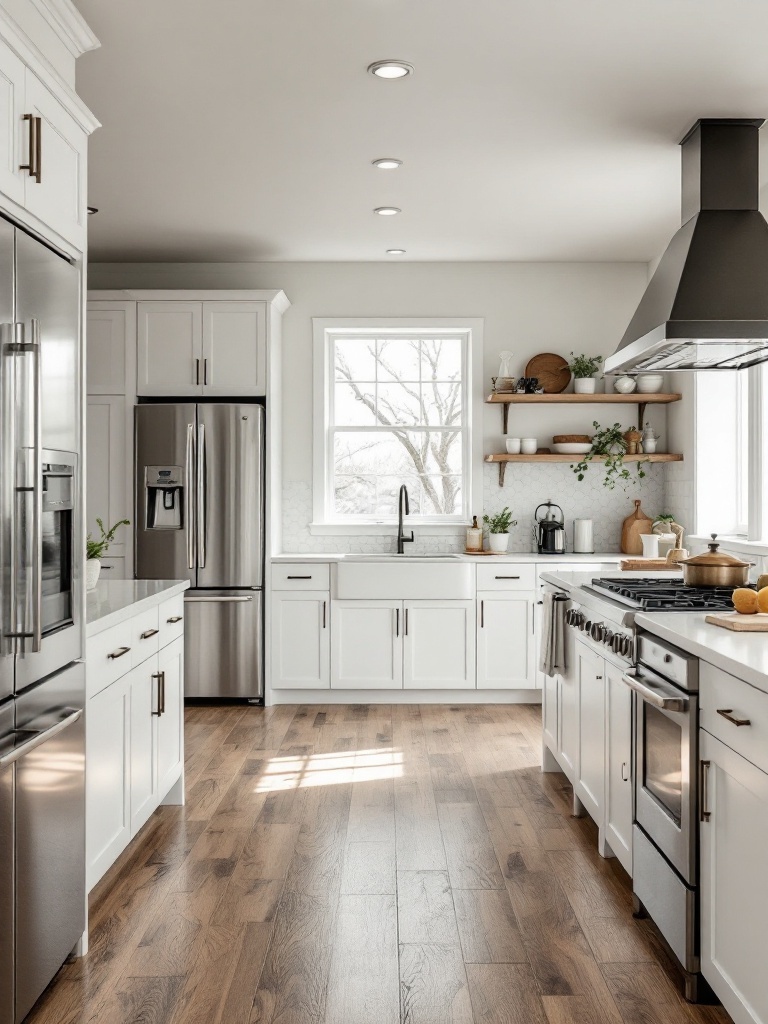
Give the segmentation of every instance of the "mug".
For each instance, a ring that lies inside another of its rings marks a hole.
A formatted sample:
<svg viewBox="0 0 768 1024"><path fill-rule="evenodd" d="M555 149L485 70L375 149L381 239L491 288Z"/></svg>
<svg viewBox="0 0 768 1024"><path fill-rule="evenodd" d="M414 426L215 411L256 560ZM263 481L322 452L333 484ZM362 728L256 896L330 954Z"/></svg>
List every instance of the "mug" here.
<svg viewBox="0 0 768 1024"><path fill-rule="evenodd" d="M521 438L521 450L523 454L531 455L536 453L538 446L538 442L536 438Z"/></svg>
<svg viewBox="0 0 768 1024"><path fill-rule="evenodd" d="M644 558L659 558L659 534L646 534L641 536L642 547L643 549L642 553Z"/></svg>
<svg viewBox="0 0 768 1024"><path fill-rule="evenodd" d="M521 450L521 440L518 436L513 438L507 437L505 444L506 444L506 452L509 454L520 454Z"/></svg>

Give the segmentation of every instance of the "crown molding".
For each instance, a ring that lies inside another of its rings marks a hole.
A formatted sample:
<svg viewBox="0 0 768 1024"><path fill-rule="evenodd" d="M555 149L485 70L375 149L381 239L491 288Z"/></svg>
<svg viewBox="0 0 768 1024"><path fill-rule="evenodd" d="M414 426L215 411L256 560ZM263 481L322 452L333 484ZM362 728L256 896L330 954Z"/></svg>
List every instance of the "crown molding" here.
<svg viewBox="0 0 768 1024"><path fill-rule="evenodd" d="M73 56L77 58L85 52L98 48L101 44L71 0L32 0L33 4L44 19L56 33Z"/></svg>

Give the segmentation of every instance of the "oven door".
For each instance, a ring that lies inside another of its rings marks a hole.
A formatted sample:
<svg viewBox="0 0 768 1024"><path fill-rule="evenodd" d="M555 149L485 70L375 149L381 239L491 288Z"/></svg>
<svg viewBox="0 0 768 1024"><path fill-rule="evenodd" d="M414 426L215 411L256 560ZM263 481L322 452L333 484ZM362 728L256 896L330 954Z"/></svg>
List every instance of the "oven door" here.
<svg viewBox="0 0 768 1024"><path fill-rule="evenodd" d="M696 880L696 793L697 695L684 692L641 666L624 674L623 680L634 691L636 731L635 758L635 820L659 850L689 885L694 885Z"/></svg>

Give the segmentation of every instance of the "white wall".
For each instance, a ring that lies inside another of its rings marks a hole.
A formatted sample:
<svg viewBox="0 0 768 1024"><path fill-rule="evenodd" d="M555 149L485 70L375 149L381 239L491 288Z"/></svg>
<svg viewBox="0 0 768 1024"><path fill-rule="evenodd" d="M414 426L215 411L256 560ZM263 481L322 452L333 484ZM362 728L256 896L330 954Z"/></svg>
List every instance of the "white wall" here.
<svg viewBox="0 0 768 1024"><path fill-rule="evenodd" d="M391 537L347 539L310 537L312 461L312 317L432 316L485 318L484 370L486 391L498 369L498 353L505 348L515 352L517 374L522 374L529 357L541 352L611 354L617 345L647 283L647 265L643 263L582 264L438 263L92 264L89 270L90 288L284 288L292 304L283 321L283 456L285 549L290 550L389 550ZM484 512L509 504L521 522L511 540L514 550L530 551L530 516L536 504L549 498L563 504L568 521L577 515L594 518L598 548L616 550L621 521L631 510L635 490L609 492L599 484L603 470L592 468L584 484L577 484L568 464L557 466L508 467L505 489L499 490L496 467L485 468ZM590 431L593 418L630 427L635 407L541 407L511 410L510 431L521 436L538 436L540 445L549 445L553 433ZM650 515L664 509L664 471L654 466L644 487L637 491ZM484 408L484 452L503 450L500 409ZM648 417L665 436L665 410L656 407Z"/></svg>

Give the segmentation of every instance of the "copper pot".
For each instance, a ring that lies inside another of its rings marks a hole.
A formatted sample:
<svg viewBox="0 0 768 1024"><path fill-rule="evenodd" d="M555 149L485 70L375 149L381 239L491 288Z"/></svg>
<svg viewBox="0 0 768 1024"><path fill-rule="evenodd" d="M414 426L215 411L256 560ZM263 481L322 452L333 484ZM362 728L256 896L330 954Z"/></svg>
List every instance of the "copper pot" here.
<svg viewBox="0 0 768 1024"><path fill-rule="evenodd" d="M679 564L683 567L683 580L685 585L695 587L739 587L748 584L749 567L753 564L719 551L719 544L716 540L716 534L712 534L707 553L681 560Z"/></svg>

